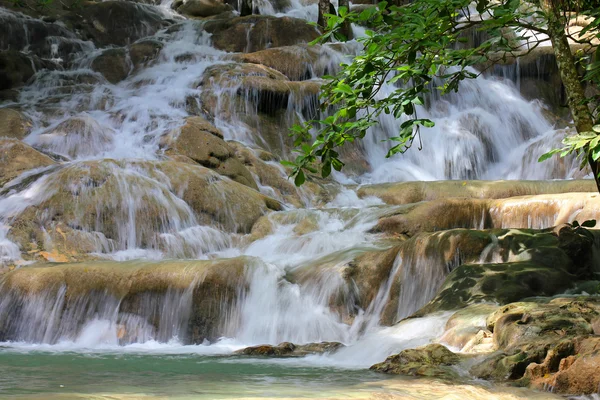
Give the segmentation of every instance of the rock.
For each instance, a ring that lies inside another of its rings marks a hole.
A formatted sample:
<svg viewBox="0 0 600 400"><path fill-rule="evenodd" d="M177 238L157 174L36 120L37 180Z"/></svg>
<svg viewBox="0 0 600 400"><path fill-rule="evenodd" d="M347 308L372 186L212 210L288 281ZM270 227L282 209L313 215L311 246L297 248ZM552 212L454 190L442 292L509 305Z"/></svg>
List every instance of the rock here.
<svg viewBox="0 0 600 400"><path fill-rule="evenodd" d="M528 196L546 194L557 194L573 192L596 192L595 183L591 180L541 181L484 181L471 180L467 181L443 181L421 182L403 182L368 185L361 186L358 191L359 197L376 196L388 204L397 205L407 204L441 199L451 197L477 199L501 199L519 196Z"/></svg>
<svg viewBox="0 0 600 400"><path fill-rule="evenodd" d="M268 195L285 203L291 204L299 208L303 207L305 203L298 189L289 178L284 168L275 161L273 155L264 151L251 149L237 142L229 142L228 144L233 148L238 159L257 179L258 183L264 188L269 188L272 192ZM314 199L318 199L319 193L321 186L308 184L305 190L309 191ZM272 161L265 161L261 158L261 154L264 158L266 153L269 160L273 159Z"/></svg>
<svg viewBox="0 0 600 400"><path fill-rule="evenodd" d="M492 333L487 328L486 320L488 316L498 309L498 306L484 303L470 305L454 313L446 323L445 331L439 341L459 350L464 353L477 353L491 351L493 347Z"/></svg>
<svg viewBox="0 0 600 400"><path fill-rule="evenodd" d="M330 342L312 343L301 345L296 345L287 341L276 346L272 345L262 345L249 347L235 352L234 354L256 356L302 357L311 354L321 354L334 352L345 346L341 343L337 342Z"/></svg>
<svg viewBox="0 0 600 400"><path fill-rule="evenodd" d="M229 4L219 0L185 0L181 6L177 7L178 12L184 15L195 17L208 17L234 10Z"/></svg>
<svg viewBox="0 0 600 400"><path fill-rule="evenodd" d="M318 76L324 74L319 69L317 65L322 51L319 45L311 46L299 45L270 48L251 53L247 53L235 54L232 59L241 63L251 63L263 65L276 70L280 72L291 80L303 80L312 78L315 74Z"/></svg>
<svg viewBox="0 0 600 400"><path fill-rule="evenodd" d="M227 144L223 139L222 133L215 127L207 121L199 117L189 117L184 125L168 134L162 142L163 146L167 148L166 154L170 156L181 155L188 157L197 163L213 170L238 182L257 190L259 190L250 172L235 156L234 149Z"/></svg>
<svg viewBox="0 0 600 400"><path fill-rule="evenodd" d="M281 204L246 186L225 178L202 166L170 161L155 162L102 160L68 164L47 176L40 190L44 193L35 203L13 219L8 236L22 248L24 258L38 259L41 251L52 252L51 244L39 239L44 231L49 232L55 231L62 224L68 226L93 243L95 252L112 252L133 247L156 250L186 258L193 257L197 250L172 245L179 231L195 225L209 225L231 232L248 233L257 219L271 209L281 210ZM68 249L69 253L82 259L84 255L79 255L77 249ZM212 235L218 235L216 229Z"/></svg>
<svg viewBox="0 0 600 400"><path fill-rule="evenodd" d="M593 354L595 345L588 346L587 338L592 331L590 322L600 314L600 301L596 298L577 298L537 299L533 302L512 303L503 307L488 317L487 322L489 328L493 330L495 351L471 369L471 373L480 378L496 380L518 380L519 383L539 388L556 385L561 371L568 371L574 364L572 355L578 355L577 360ZM584 388L575 389L579 384L571 386L567 383L558 391L562 393L577 394L586 393ZM579 376L588 376L585 371L579 370Z"/></svg>
<svg viewBox="0 0 600 400"><path fill-rule="evenodd" d="M380 219L377 225L373 228L373 232L384 232L390 234L406 234L411 236L419 232L428 232L459 228L485 229L496 228L510 228L543 229L577 220L582 222L593 219L600 219L600 198L597 194L587 193L565 193L561 194L524 196L493 200L473 198L448 198L408 205L397 209L396 213Z"/></svg>
<svg viewBox="0 0 600 400"><path fill-rule="evenodd" d="M184 323L177 338L185 344L201 343L205 340L215 340L225 334L226 316L233 312L240 289L247 285L246 270L254 265L250 259L242 257L209 261L196 260L115 262L111 261L90 262L74 264L40 264L19 268L2 276L3 300L3 312L10 309L10 315L0 321L0 340L17 340L25 335L32 341L41 342L45 337L36 337L36 332L48 332L49 340L53 343L60 339L59 331L52 329L52 323L47 329L19 331L20 324L10 323L15 320L25 321L30 316L17 304L26 304L38 298L45 298L50 305L62 300L65 307L56 310L61 317L60 332L79 333L90 314L81 310L81 306L89 305L101 313L108 307L111 319L116 314L125 331L120 340L122 344L138 343L148 339L140 322L148 323L154 340L167 341L178 323L178 314ZM162 307L172 298L178 299L181 309L169 311L169 316L164 315ZM36 323L41 324L48 321L40 318ZM60 287L64 290L64 297L60 298ZM190 291L190 297L185 298L185 291ZM184 315L186 307L190 315Z"/></svg>
<svg viewBox="0 0 600 400"><path fill-rule="evenodd" d="M0 90L4 90L16 88L22 86L30 80L37 70L46 68L49 69L55 69L59 67L51 62L41 60L36 57L32 57L18 51L12 50L0 51Z"/></svg>
<svg viewBox="0 0 600 400"><path fill-rule="evenodd" d="M316 39L319 35L319 31L305 20L288 17L278 17L258 15L253 15L231 19L207 21L202 28L212 34L213 45L219 49L231 52L253 52L270 48L295 45L302 43L308 43Z"/></svg>
<svg viewBox="0 0 600 400"><path fill-rule="evenodd" d="M77 157L95 155L112 148L114 136L114 132L111 128L101 125L89 115L83 114L78 116L69 118L56 126L48 129L35 138L35 146L41 149L73 159Z"/></svg>
<svg viewBox="0 0 600 400"><path fill-rule="evenodd" d="M114 48L105 50L92 61L91 69L100 73L111 83L116 84L127 78L131 69L131 64L128 58L126 50L122 48Z"/></svg>
<svg viewBox="0 0 600 400"><path fill-rule="evenodd" d="M558 371L552 378L542 380L548 385L557 393L572 394L585 394L590 395L598 392L598 388L600 385L600 343L597 338L589 338L577 343L575 352L579 356L571 356L560 359Z"/></svg>
<svg viewBox="0 0 600 400"><path fill-rule="evenodd" d="M16 110L8 108L0 108L0 137L12 138L22 140L30 133L32 126L31 121L21 113Z"/></svg>
<svg viewBox="0 0 600 400"><path fill-rule="evenodd" d="M202 87L201 103L203 108L212 116L224 119L235 118L247 125L247 131L257 145L278 155L288 154L293 144L293 140L289 134L289 129L294 123L299 121L298 113L308 116L313 114L318 106L319 82L313 81L294 82L289 80L278 71L258 64L240 64L233 63L207 68L198 85ZM290 102L295 106L290 108Z"/></svg>
<svg viewBox="0 0 600 400"><path fill-rule="evenodd" d="M110 0L97 3L90 3L84 7L81 13L85 20L82 27L83 33L97 45L101 47L111 45L124 46L155 33L170 24L156 9L146 5L127 1L114 1Z"/></svg>
<svg viewBox="0 0 600 400"><path fill-rule="evenodd" d="M431 344L420 348L404 350L398 354L388 357L384 362L371 366L370 370L383 373L416 376L423 376L441 378L455 378L458 374L450 367L459 363L460 357L449 350L445 347L439 344Z"/></svg>
<svg viewBox="0 0 600 400"><path fill-rule="evenodd" d="M37 151L28 145L16 139L4 139L0 138L0 188L9 181L15 178L24 172L32 169L49 166L56 163L51 158Z"/></svg>
<svg viewBox="0 0 600 400"><path fill-rule="evenodd" d="M129 56L134 68L138 69L142 66L147 64L156 59L157 59L160 52L165 45L161 42L156 40L150 39L146 39L137 42L129 46Z"/></svg>

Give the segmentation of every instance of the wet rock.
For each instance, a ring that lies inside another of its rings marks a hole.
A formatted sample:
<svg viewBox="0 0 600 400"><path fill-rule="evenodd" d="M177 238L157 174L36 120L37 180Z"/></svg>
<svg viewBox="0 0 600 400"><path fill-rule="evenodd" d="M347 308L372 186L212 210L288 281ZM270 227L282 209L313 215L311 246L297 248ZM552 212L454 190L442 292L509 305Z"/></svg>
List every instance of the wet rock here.
<svg viewBox="0 0 600 400"><path fill-rule="evenodd" d="M554 376L549 379L542 379L536 386L541 386L540 383L544 383L552 388L554 392L568 394L585 394L589 395L597 393L600 382L600 341L596 338L587 338L577 342L575 352L578 356L571 356L559 359L559 364L558 371Z"/></svg>
<svg viewBox="0 0 600 400"><path fill-rule="evenodd" d="M359 197L376 196L388 204L401 205L450 197L461 198L488 199L499 199L529 195L556 194L574 192L595 192L596 188L593 180L540 181L484 181L471 180L467 181L443 181L421 182L400 182L361 186L358 191Z"/></svg>
<svg viewBox="0 0 600 400"><path fill-rule="evenodd" d="M321 46L296 45L271 48L251 53L243 53L232 56L233 60L243 63L251 63L263 65L276 70L280 72L291 80L303 80L312 78L314 74L319 75L319 69L317 65L321 52Z"/></svg>
<svg viewBox="0 0 600 400"><path fill-rule="evenodd" d="M179 13L193 17L209 17L234 10L232 6L220 0L186 0L181 5L176 8Z"/></svg>
<svg viewBox="0 0 600 400"><path fill-rule="evenodd" d="M0 188L9 181L15 178L24 172L32 169L49 166L55 163L51 158L37 151L28 145L16 139L4 139L0 138Z"/></svg>
<svg viewBox="0 0 600 400"><path fill-rule="evenodd" d="M213 44L216 48L231 52L253 52L270 48L293 45L303 43L309 43L318 37L319 33L315 27L308 24L305 20L288 17L279 17L255 15L230 19L209 21L202 27L208 32L212 34Z"/></svg>
<svg viewBox="0 0 600 400"><path fill-rule="evenodd" d="M419 232L430 232L456 228L488 229L493 228L511 228L542 229L571 222L575 219L581 222L600 218L600 198L597 194L587 193L566 193L562 194L525 196L493 200L474 198L453 198L441 199L409 205L398 209L396 213L382 218L373 229L374 232L383 232L391 234L406 234L411 236Z"/></svg>
<svg viewBox="0 0 600 400"><path fill-rule="evenodd" d="M304 205L304 201L298 189L288 177L287 173L282 166L278 165L277 161L271 159L275 157L269 153L267 162L261 159L261 154L264 158L266 152L259 150L251 149L237 142L229 142L229 144L235 151L236 156L240 161L253 175L257 177L257 181L265 191L271 191L270 196L300 208ZM314 199L318 198L318 193L321 188L317 185L308 184L306 188Z"/></svg>
<svg viewBox="0 0 600 400"><path fill-rule="evenodd" d="M115 84L127 78L131 69L131 64L125 49L122 48L106 49L92 61L91 69L102 74L109 82Z"/></svg>
<svg viewBox="0 0 600 400"><path fill-rule="evenodd" d="M458 364L461 358L442 345L438 344L432 344L421 348L404 350L398 354L389 357L383 362L370 367L371 370L390 374L396 374L416 376L422 376L442 378L453 378L457 376L457 372L453 370L451 366Z"/></svg>
<svg viewBox="0 0 600 400"><path fill-rule="evenodd" d="M547 385L554 380L560 370L566 370L573 365L571 356L578 354L580 358L593 352L581 345L592 332L591 321L598 316L600 304L597 298L557 298L552 300L540 299L533 302L512 303L503 307L488 317L487 321L488 327L493 331L495 348L498 350L472 368L471 373L480 378L496 380L517 380L522 384L540 387ZM573 394L585 392L569 391L560 391Z"/></svg>
<svg viewBox="0 0 600 400"><path fill-rule="evenodd" d="M172 240L177 239L178 231L194 225L206 225L220 228L226 231L246 233L261 216L271 209L281 210L281 204L246 186L225 178L202 166L169 161L157 162L102 160L69 164L49 174L40 190L45 194L13 220L8 236L22 248L24 258L37 259L41 251L51 251L48 242L39 239L44 231L56 231L57 224L63 224L79 232L92 242L96 252L112 252L132 247L156 250L186 258L197 256L197 250L185 247L174 247ZM73 256L77 255L77 249L69 249ZM212 235L218 235L216 229Z"/></svg>
<svg viewBox="0 0 600 400"><path fill-rule="evenodd" d="M493 348L492 332L488 329L486 321L488 316L497 310L499 306L483 303L485 304L474 304L466 307L454 313L446 323L445 331L439 341L459 350L464 353L478 353L491 351Z"/></svg>
<svg viewBox="0 0 600 400"><path fill-rule="evenodd" d="M101 125L89 115L84 114L74 117L72 117L45 131L35 138L35 146L41 149L70 158L75 158L78 156L83 156L94 155L110 149L112 145L114 137L114 132L111 128Z"/></svg>
<svg viewBox="0 0 600 400"><path fill-rule="evenodd" d="M151 36L160 29L169 25L168 21L154 8L145 5L127 1L106 1L98 3L90 3L81 12L84 19L82 29L84 34L98 46L106 46L111 45L124 46L144 37Z"/></svg>
<svg viewBox="0 0 600 400"><path fill-rule="evenodd" d="M138 69L142 66L147 64L156 59L157 59L160 52L164 46L162 42L156 40L148 39L139 41L129 46L129 56L134 68Z"/></svg>
<svg viewBox="0 0 600 400"><path fill-rule="evenodd" d="M43 69L58 69L58 65L48 61L44 61L34 56L29 56L19 51L9 50L4 51L0 51L0 90L6 90L16 88L22 86L30 80L34 75L36 71Z"/></svg>
<svg viewBox="0 0 600 400"><path fill-rule="evenodd" d="M235 156L234 149L227 144L223 139L223 134L215 127L207 121L199 117L189 117L183 126L175 130L167 135L162 142L166 150L166 154L170 156L182 155L191 159L197 163L213 170L238 182L257 190L258 188L250 172Z"/></svg>
<svg viewBox="0 0 600 400"><path fill-rule="evenodd" d="M82 304L90 304L100 310L113 306L122 326L121 344L137 343L149 339L143 335L149 333L157 340L168 340L174 329L179 328L179 339L184 343L200 343L204 340L215 340L224 335L225 317L232 311L241 288L247 285L245 271L253 266L251 258L235 258L213 261L152 261L120 262L106 261L71 264L38 264L17 269L4 275L1 282L5 301L15 305L10 308L11 316L0 321L0 340L14 340L24 336L31 341L41 342L45 337L35 337L37 330L19 331L19 324L11 324L15 319L22 320L28 317L27 313L19 314L23 307L16 306L43 297L52 305L60 295L59 290L63 287L65 307L56 311L60 314L72 311ZM65 331L72 333L79 332L86 321L87 312L81 312L62 319L61 329L67 328L64 324L71 324ZM162 309L169 298L185 299L185 291L189 291L188 303L179 303L184 310L171 310L171 316L162 315ZM60 339L59 332L50 331L50 340L54 342ZM144 330L139 321L146 321L148 330ZM44 319L35 321L43 324Z"/></svg>
<svg viewBox="0 0 600 400"><path fill-rule="evenodd" d="M0 137L4 137L18 139L20 140L24 138L30 133L32 126L31 121L18 111L10 108L0 108Z"/></svg>
<svg viewBox="0 0 600 400"><path fill-rule="evenodd" d="M345 346L341 343L337 342L328 342L312 343L301 345L297 345L287 342L285 342L278 345L262 345L245 348L234 352L237 354L255 356L267 356L300 357L312 354L320 354L334 352Z"/></svg>

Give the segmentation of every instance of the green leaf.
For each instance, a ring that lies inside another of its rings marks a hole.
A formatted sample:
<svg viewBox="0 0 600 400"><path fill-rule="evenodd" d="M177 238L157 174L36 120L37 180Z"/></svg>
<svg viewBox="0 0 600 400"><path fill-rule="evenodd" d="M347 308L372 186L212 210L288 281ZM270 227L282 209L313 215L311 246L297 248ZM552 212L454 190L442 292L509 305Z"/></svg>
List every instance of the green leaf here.
<svg viewBox="0 0 600 400"><path fill-rule="evenodd" d="M583 227L592 228L596 226L596 220L591 219L593 220L588 220L584 221L581 225Z"/></svg>
<svg viewBox="0 0 600 400"><path fill-rule="evenodd" d="M301 170L299 170L295 177L294 184L299 187L300 186L305 182L305 175L303 171Z"/></svg>

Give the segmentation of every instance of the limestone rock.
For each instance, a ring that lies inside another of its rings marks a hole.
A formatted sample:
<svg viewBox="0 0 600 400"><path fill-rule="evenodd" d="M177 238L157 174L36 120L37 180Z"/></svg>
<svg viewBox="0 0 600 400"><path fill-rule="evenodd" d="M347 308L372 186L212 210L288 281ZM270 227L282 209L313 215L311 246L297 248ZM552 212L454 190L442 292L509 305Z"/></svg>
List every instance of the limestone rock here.
<svg viewBox="0 0 600 400"><path fill-rule="evenodd" d="M196 260L115 262L111 261L90 262L71 264L39 264L19 268L3 276L3 288L11 293L3 299L16 305L8 308L15 313L10 317L19 319L23 317L17 304L24 304L35 296L42 296L50 301L56 301L60 287L65 289L65 307L56 311L68 313L82 303L101 309L108 304L115 304L117 313L123 316L123 335L119 338L124 345L148 339L137 336L140 327L135 321L147 321L157 335L160 331L169 331L170 318L161 318L161 299L190 290L191 294L189 315L178 339L187 344L201 343L205 340L215 340L224 335L225 318L235 305L240 289L247 285L246 270L253 265L250 259L241 257L211 261ZM0 321L0 340L13 340L18 338L18 324L10 324L15 319L5 318ZM71 324L67 327L69 332L80 331L87 313L81 313L76 317L64 318L62 324ZM134 319L132 326L128 326L127 321L132 315ZM169 340L167 338L153 336L158 340Z"/></svg>
<svg viewBox="0 0 600 400"><path fill-rule="evenodd" d="M122 48L106 49L92 61L91 69L100 73L111 83L115 84L127 78L128 75L131 69L131 65L125 49Z"/></svg>
<svg viewBox="0 0 600 400"><path fill-rule="evenodd" d="M86 35L99 46L106 46L111 45L124 46L144 37L151 36L160 29L169 25L169 22L155 9L145 5L127 1L111 1L96 3L91 3L85 6L81 12L85 20L82 27L84 36Z"/></svg>
<svg viewBox="0 0 600 400"><path fill-rule="evenodd" d="M320 46L310 46L301 44L299 45L270 48L251 53L242 53L232 56L233 60L243 63L251 63L263 65L279 71L291 80L301 80L310 79L315 74L319 75L319 69L317 65L321 51Z"/></svg>
<svg viewBox="0 0 600 400"><path fill-rule="evenodd" d="M183 126L168 134L163 141L163 146L167 148L166 155L182 155L188 157L197 163L213 170L238 182L257 190L258 188L251 174L245 166L235 157L234 149L227 144L223 139L222 133L215 127L207 121L199 117L189 117Z"/></svg>
<svg viewBox="0 0 600 400"><path fill-rule="evenodd" d="M22 140L30 133L32 126L31 121L18 111L10 108L0 108L0 137L12 138Z"/></svg>
<svg viewBox="0 0 600 400"><path fill-rule="evenodd" d="M135 69L139 68L144 65L156 59L164 46L162 42L156 40L150 39L145 39L137 42L129 46L129 57Z"/></svg>
<svg viewBox="0 0 600 400"><path fill-rule="evenodd" d="M301 345L296 345L287 341L276 346L272 345L262 345L249 347L236 351L236 354L255 356L268 356L291 357L302 357L311 354L321 354L334 352L344 346L342 343L336 342L328 342L312 343Z"/></svg>
<svg viewBox="0 0 600 400"><path fill-rule="evenodd" d="M301 43L309 43L318 37L319 33L315 27L308 24L305 20L288 17L278 17L258 15L252 15L232 19L208 21L204 26L205 31L212 33L213 45L219 49L231 52L253 52L270 48L295 45Z"/></svg>
<svg viewBox="0 0 600 400"><path fill-rule="evenodd" d="M377 372L382 372L392 374L398 374L416 376L422 376L444 378L450 378L454 377L458 374L452 370L451 366L459 363L461 358L440 344L431 344L420 348L404 350L398 354L388 357L384 362L371 366L370 369Z"/></svg>
<svg viewBox="0 0 600 400"><path fill-rule="evenodd" d="M526 196L548 194L557 194L573 192L596 192L594 180L539 181L484 181L471 180L467 181L443 181L421 182L403 182L368 185L361 186L358 191L359 197L376 196L388 204L399 205L434 200L451 197L477 199L501 199L519 196Z"/></svg>
<svg viewBox="0 0 600 400"><path fill-rule="evenodd" d="M233 8L228 4L220 0L185 0L182 5L177 8L178 12L185 15L195 17L209 17L233 10Z"/></svg>
<svg viewBox="0 0 600 400"><path fill-rule="evenodd" d="M69 118L56 126L48 129L35 138L35 146L43 150L71 158L75 158L81 156L95 155L111 148L114 137L114 131L110 128L100 124L90 116L86 114L82 114L77 116Z"/></svg>
<svg viewBox="0 0 600 400"><path fill-rule="evenodd" d="M11 50L0 51L0 90L5 90L21 87L31 79L37 69L41 69L45 68L52 69L57 69L56 65L50 62L40 60L36 57L31 57L19 51Z"/></svg>
<svg viewBox="0 0 600 400"><path fill-rule="evenodd" d="M16 139L4 139L0 138L0 188L9 181L15 178L24 172L32 169L49 166L55 163L51 158L37 151L28 145Z"/></svg>

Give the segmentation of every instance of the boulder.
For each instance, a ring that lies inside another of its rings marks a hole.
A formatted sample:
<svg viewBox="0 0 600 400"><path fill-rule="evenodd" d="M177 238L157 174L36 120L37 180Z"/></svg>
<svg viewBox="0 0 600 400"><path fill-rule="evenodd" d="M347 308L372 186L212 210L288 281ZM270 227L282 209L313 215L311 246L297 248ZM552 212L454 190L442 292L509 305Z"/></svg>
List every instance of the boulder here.
<svg viewBox="0 0 600 400"><path fill-rule="evenodd" d="M272 191L269 195L285 203L291 204L299 208L303 207L305 202L301 195L300 191L289 178L287 172L276 160L274 155L264 151L249 148L237 142L229 142L229 145L233 148L238 159L257 179L257 183L265 190ZM315 184L308 183L304 189L309 191L313 199L318 200L321 187Z"/></svg>
<svg viewBox="0 0 600 400"><path fill-rule="evenodd" d="M116 84L127 78L131 69L131 64L126 50L122 48L114 48L102 51L92 62L91 69L102 74L110 83Z"/></svg>
<svg viewBox="0 0 600 400"><path fill-rule="evenodd" d="M35 138L35 146L41 149L73 159L73 158L98 154L110 149L112 145L114 137L114 131L110 128L100 124L90 116L85 114L78 115L80 116L71 117L55 126L43 131L40 135Z"/></svg>
<svg viewBox="0 0 600 400"><path fill-rule="evenodd" d="M111 0L97 3L89 3L80 11L84 19L82 26L82 34L94 42L97 46L102 47L110 45L125 46L142 38L153 35L159 30L171 24L157 9L146 5L127 1L115 1Z"/></svg>
<svg viewBox="0 0 600 400"><path fill-rule="evenodd" d="M144 65L145 65L158 58L160 52L165 45L163 43L157 40L149 39L144 39L146 40L141 40L129 46L129 56L134 68L137 69Z"/></svg>
<svg viewBox="0 0 600 400"><path fill-rule="evenodd" d="M193 17L209 17L234 10L232 6L220 0L187 0L176 9L181 14Z"/></svg>
<svg viewBox="0 0 600 400"><path fill-rule="evenodd" d="M20 112L16 110L8 108L0 108L0 137L12 138L22 140L30 133L32 126L32 122Z"/></svg>
<svg viewBox="0 0 600 400"><path fill-rule="evenodd" d="M450 379L459 376L452 366L460 363L460 357L442 345L438 344L431 344L420 348L404 350L398 354L388 357L384 362L371 366L370 370L383 373L442 378Z"/></svg>
<svg viewBox="0 0 600 400"><path fill-rule="evenodd" d="M311 46L301 44L299 45L270 48L251 53L243 53L232 55L232 60L242 63L251 63L263 65L276 70L280 72L291 80L303 80L312 78L315 74L320 76L319 71L318 64L321 53L321 47L317 45Z"/></svg>
<svg viewBox="0 0 600 400"><path fill-rule="evenodd" d="M215 127L207 121L199 117L189 117L183 126L174 130L165 137L162 142L164 148L166 148L166 154L172 157L184 156L203 166L211 169L238 182L257 190L258 188L250 172L235 156L235 151L223 139L223 134Z"/></svg>
<svg viewBox="0 0 600 400"><path fill-rule="evenodd" d="M268 356L291 357L301 357L312 354L332 353L345 346L341 343L337 342L328 342L312 343L300 345L296 345L288 342L285 342L278 345L261 345L249 347L236 351L234 354L254 356Z"/></svg>
<svg viewBox="0 0 600 400"><path fill-rule="evenodd" d="M593 346L586 346L586 338L594 332L590 322L599 316L600 304L598 298L555 298L508 304L489 316L487 322L488 328L493 331L495 351L471 368L471 373L480 378L495 380L516 380L522 384L540 388L555 384L559 378L559 371L565 371L573 366L574 356L580 359L594 354ZM568 383L561 387L560 393L578 394L589 393L590 385L585 388L576 383L572 386ZM580 377L591 375L592 370L579 370Z"/></svg>
<svg viewBox="0 0 600 400"><path fill-rule="evenodd" d="M308 43L316 39L319 35L319 31L305 20L288 17L278 17L262 15L253 15L231 19L207 21L202 28L212 34L213 45L219 49L231 52L253 52L270 48L295 45L302 43Z"/></svg>
<svg viewBox="0 0 600 400"><path fill-rule="evenodd" d="M456 310L469 304L481 302L493 302L505 304L536 296L550 296L562 293L580 279L587 279L593 275L594 263L590 257L594 244L594 238L583 230L564 227L557 231L505 231L496 232L497 241L496 250L490 250L497 255L487 254L500 262L493 263L463 264L455 268L448 276L434 299L419 312L420 315L438 310Z"/></svg>
<svg viewBox="0 0 600 400"><path fill-rule="evenodd" d="M30 56L15 50L0 51L0 90L6 90L20 87L29 81L34 75L37 70L46 69L58 69L57 65L49 61L42 60L34 56Z"/></svg>
<svg viewBox="0 0 600 400"><path fill-rule="evenodd" d="M52 252L54 244L43 240L43 232L56 232L58 228L67 234L60 224L69 227L93 245L94 252L111 252L133 248L157 250L169 255L184 257L196 257L199 250L187 247L185 240L180 248L172 245L180 231L198 225L208 225L232 232L246 233L261 216L271 209L281 209L281 204L246 186L225 178L202 166L170 161L155 162L145 161L124 161L102 160L68 164L46 176L40 191L44 195L34 198L33 204L12 220L8 237L20 246L25 258L36 259L44 256L39 252ZM85 259L78 248L72 249L65 248L66 253ZM212 230L212 237L219 234L217 230Z"/></svg>
<svg viewBox="0 0 600 400"><path fill-rule="evenodd" d="M49 166L56 163L51 158L39 152L28 145L16 139L4 139L0 138L0 187L25 172L32 169Z"/></svg>

